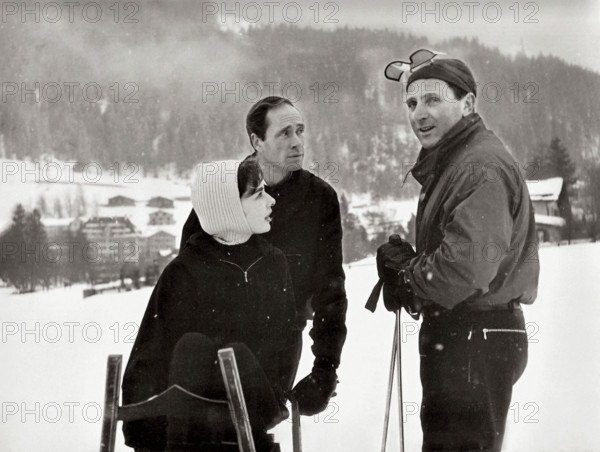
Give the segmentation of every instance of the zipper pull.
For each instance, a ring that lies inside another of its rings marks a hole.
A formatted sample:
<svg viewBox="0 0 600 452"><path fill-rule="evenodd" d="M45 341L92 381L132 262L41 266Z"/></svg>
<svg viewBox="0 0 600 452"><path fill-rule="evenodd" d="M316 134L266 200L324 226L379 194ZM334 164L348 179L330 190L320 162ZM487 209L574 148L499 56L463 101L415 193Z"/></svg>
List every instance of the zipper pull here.
<svg viewBox="0 0 600 452"><path fill-rule="evenodd" d="M471 326L468 336L468 340L471 340L472 336L472 328Z"/></svg>
<svg viewBox="0 0 600 452"><path fill-rule="evenodd" d="M482 332L483 330L483 333L484 339L487 340L487 334L488 330L487 328L483 328Z"/></svg>
<svg viewBox="0 0 600 452"><path fill-rule="evenodd" d="M244 271L245 282L248 283L248 280L247 271Z"/></svg>

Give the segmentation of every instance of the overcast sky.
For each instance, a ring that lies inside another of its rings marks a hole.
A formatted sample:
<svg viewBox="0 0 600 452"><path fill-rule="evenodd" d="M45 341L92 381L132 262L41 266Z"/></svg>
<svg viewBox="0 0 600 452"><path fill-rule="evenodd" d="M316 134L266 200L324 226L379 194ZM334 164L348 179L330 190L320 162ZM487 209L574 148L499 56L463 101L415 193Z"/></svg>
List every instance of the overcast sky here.
<svg viewBox="0 0 600 452"><path fill-rule="evenodd" d="M328 1L298 0L302 8L302 16L298 24L324 27L363 26L373 28L385 27L420 35L426 35L435 41L453 37L475 37L488 46L497 47L504 53L514 54L520 50L529 55L552 54L572 63L600 72L600 0L547 0L534 2L505 0L493 1L484 0L447 2L420 1L376 0L365 2L361 0ZM272 8L274 22L279 22L285 11L288 18L294 19L295 9L287 6L292 1L284 0ZM259 24L267 22L268 2L257 2L262 8L262 17ZM241 6L251 20L254 13L248 2Z"/></svg>

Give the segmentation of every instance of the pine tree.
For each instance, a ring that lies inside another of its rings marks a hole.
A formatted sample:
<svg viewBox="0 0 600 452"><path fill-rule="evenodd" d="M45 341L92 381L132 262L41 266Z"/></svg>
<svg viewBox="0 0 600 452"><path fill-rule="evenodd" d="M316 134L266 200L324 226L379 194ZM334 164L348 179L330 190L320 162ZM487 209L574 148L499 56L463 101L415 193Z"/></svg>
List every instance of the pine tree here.
<svg viewBox="0 0 600 452"><path fill-rule="evenodd" d="M589 210L591 214L591 219L588 223L589 228L588 233L589 237L594 241L595 241L600 231L600 164L592 161L590 161L586 166L586 182L587 192L586 194L589 200Z"/></svg>
<svg viewBox="0 0 600 452"><path fill-rule="evenodd" d="M573 230L573 217L571 212L570 193L572 185L576 182L575 172L576 168L571 159L568 149L564 146L559 138L554 137L548 146L541 146L539 152L534 156L534 160L540 169L531 176L535 179L541 180L553 177L562 177L564 185L564 194L562 191L558 201L558 206L561 217L565 219L566 223L564 234L568 241L572 240Z"/></svg>
<svg viewBox="0 0 600 452"><path fill-rule="evenodd" d="M561 142L559 138L556 137L552 139L549 148L548 161L551 172L557 176L562 177L565 188L566 195L559 197L558 207L561 215L566 221L566 238L570 242L573 237L574 226L570 200L571 190L572 185L576 182L575 171L575 166L572 161L568 150Z"/></svg>
<svg viewBox="0 0 600 452"><path fill-rule="evenodd" d="M573 185L576 181L575 173L576 169L575 165L572 161L568 149L564 146L559 138L555 137L552 140L549 146L549 153L547 156L547 163L549 167L549 171L555 176L562 177L564 182L569 186Z"/></svg>
<svg viewBox="0 0 600 452"><path fill-rule="evenodd" d="M78 184L77 187L74 200L72 204L73 206L72 211L69 216L75 218L77 218L86 214L86 201L83 192L82 186Z"/></svg>
<svg viewBox="0 0 600 452"><path fill-rule="evenodd" d="M48 206L44 195L40 194L38 198L37 203L38 208L42 214L42 215L47 216L48 216Z"/></svg>
<svg viewBox="0 0 600 452"><path fill-rule="evenodd" d="M45 229L41 221L41 215L39 210L35 209L30 214L26 215L25 220L24 229L25 247L26 251L25 260L29 290L33 291L39 283L48 284L49 276L49 268L50 262L47 258L46 254L47 236Z"/></svg>
<svg viewBox="0 0 600 452"><path fill-rule="evenodd" d="M64 268L63 276L67 278L71 282L86 281L86 273L89 273L93 264L87 259L82 251L88 242L86 237L81 228L76 231L68 231L65 242L71 248L63 251L62 261L64 262L63 268Z"/></svg>
<svg viewBox="0 0 600 452"><path fill-rule="evenodd" d="M0 244L2 256L0 262L0 274L2 278L11 284L21 292L25 289L27 282L27 272L25 259L23 257L23 252L26 244L25 235L26 212L22 205L18 204L13 211L12 222L8 229L1 234L0 239Z"/></svg>
<svg viewBox="0 0 600 452"><path fill-rule="evenodd" d="M566 147L564 146L559 138L555 137L551 141L549 145L541 145L536 153L532 156L532 162L536 164L537 170L530 174L531 179L541 180L553 177L562 177L565 183L569 186L576 182L575 174L576 168Z"/></svg>
<svg viewBox="0 0 600 452"><path fill-rule="evenodd" d="M533 171L526 173L527 179L536 181L546 179L553 176L550 173L546 160L547 147L544 145L540 145L537 151L533 152L528 159L529 161L526 163L533 165Z"/></svg>
<svg viewBox="0 0 600 452"><path fill-rule="evenodd" d="M53 213L55 218L63 218L63 209L62 204L59 198L58 197L54 199L53 209Z"/></svg>
<svg viewBox="0 0 600 452"><path fill-rule="evenodd" d="M361 225L357 216L349 211L349 204L346 197L343 193L340 199L340 211L343 233L343 241L342 246L344 257L344 262L347 263L355 261L365 257L368 251L368 243L366 229Z"/></svg>

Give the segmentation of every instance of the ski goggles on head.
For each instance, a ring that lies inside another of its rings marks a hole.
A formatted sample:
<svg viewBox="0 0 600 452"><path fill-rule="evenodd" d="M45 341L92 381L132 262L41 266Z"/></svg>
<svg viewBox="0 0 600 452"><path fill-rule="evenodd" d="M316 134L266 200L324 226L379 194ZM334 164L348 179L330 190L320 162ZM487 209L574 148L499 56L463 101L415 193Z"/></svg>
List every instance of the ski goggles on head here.
<svg viewBox="0 0 600 452"><path fill-rule="evenodd" d="M388 64L385 69L384 74L388 80L399 82L403 74L408 71L413 72L423 66L431 63L437 55L441 55L444 53L429 50L427 49L420 49L410 54L408 62L402 61L395 61Z"/></svg>

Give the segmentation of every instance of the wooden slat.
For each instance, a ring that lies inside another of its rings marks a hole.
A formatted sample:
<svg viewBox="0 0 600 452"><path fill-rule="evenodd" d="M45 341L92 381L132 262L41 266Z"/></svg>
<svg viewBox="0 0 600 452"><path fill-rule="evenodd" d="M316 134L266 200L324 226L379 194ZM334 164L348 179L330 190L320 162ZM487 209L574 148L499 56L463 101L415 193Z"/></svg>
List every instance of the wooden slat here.
<svg viewBox="0 0 600 452"><path fill-rule="evenodd" d="M236 429L240 452L256 452L251 430L248 414L234 352L232 348L226 348L218 351L219 360L224 382L228 395L230 412Z"/></svg>
<svg viewBox="0 0 600 452"><path fill-rule="evenodd" d="M105 387L105 397L101 438L100 452L114 452L117 421L117 417L119 401L122 359L122 355L109 355L107 362L107 367Z"/></svg>
<svg viewBox="0 0 600 452"><path fill-rule="evenodd" d="M197 395L178 385L173 385L161 393L142 402L122 406L119 408L118 419L124 421L132 421L146 418L166 415L203 417L215 419L215 416L222 418L222 422L229 423L231 420L228 409L228 402L224 400L211 399Z"/></svg>

